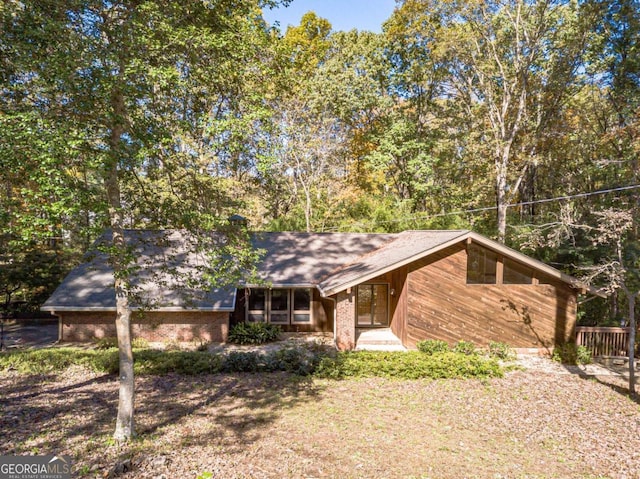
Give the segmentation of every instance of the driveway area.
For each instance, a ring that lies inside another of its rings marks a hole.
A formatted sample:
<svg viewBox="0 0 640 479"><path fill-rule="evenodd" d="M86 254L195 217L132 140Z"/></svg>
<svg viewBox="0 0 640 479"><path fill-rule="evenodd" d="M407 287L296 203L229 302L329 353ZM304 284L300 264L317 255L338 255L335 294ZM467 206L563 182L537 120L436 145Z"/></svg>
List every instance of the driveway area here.
<svg viewBox="0 0 640 479"><path fill-rule="evenodd" d="M57 320L41 320L37 322L31 321L27 322L19 320L4 320L2 339L2 350L11 349L23 349L48 346L55 344L58 339L58 324Z"/></svg>

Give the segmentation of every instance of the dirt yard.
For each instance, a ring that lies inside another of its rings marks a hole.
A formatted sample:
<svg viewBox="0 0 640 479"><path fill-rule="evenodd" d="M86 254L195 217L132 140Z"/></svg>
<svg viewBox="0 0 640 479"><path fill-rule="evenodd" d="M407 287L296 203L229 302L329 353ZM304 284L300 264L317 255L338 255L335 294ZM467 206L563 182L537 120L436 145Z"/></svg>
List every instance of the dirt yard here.
<svg viewBox="0 0 640 479"><path fill-rule="evenodd" d="M111 439L117 398L117 380L112 376L96 376L72 369L60 376L21 376L10 373L0 374L0 454L70 454L76 477L168 478L195 478L207 472L217 478L640 478L640 406L621 393L624 382L613 374L588 378L547 362L548 372L542 367L509 373L505 379L424 381L362 380L339 381L303 380L285 374L137 377L137 415L139 438L127 447L117 448Z"/></svg>

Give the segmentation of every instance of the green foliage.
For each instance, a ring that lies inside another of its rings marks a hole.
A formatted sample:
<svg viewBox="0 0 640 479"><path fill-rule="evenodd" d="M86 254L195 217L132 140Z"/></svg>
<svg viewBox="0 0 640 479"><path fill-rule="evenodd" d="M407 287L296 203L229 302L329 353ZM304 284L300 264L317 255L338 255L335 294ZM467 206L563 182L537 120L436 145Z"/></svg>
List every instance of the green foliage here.
<svg viewBox="0 0 640 479"><path fill-rule="evenodd" d="M277 340L281 332L281 328L277 325L263 322L256 322L252 323L248 322L245 322L236 324L230 331L228 337L228 342L236 344L246 345L249 344L261 344Z"/></svg>
<svg viewBox="0 0 640 479"><path fill-rule="evenodd" d="M427 340L417 342L417 349L422 352L430 355L435 353L446 352L450 351L450 348L447 342L440 340L429 339Z"/></svg>
<svg viewBox="0 0 640 479"><path fill-rule="evenodd" d="M556 345L553 352L552 359L563 364L575 365L584 364L590 364L592 361L592 354L590 350L584 346L578 346L574 343L563 343L565 344Z"/></svg>
<svg viewBox="0 0 640 479"><path fill-rule="evenodd" d="M473 355L477 353L476 347L474 343L467 341L461 340L454 345L453 351L459 353L467 355Z"/></svg>
<svg viewBox="0 0 640 479"><path fill-rule="evenodd" d="M136 374L149 375L160 375L172 373L186 375L210 374L220 372L222 365L222 360L220 356L206 352L192 351L171 351L149 350L140 350L135 353L134 360L134 370Z"/></svg>
<svg viewBox="0 0 640 479"><path fill-rule="evenodd" d="M431 378L435 379L458 378L471 378L502 377L503 370L495 359L485 358L478 355L469 355L452 352L440 352L429 355L419 352L390 352L368 351L357 351L353 352L341 352L334 358L322 358L314 375L321 377L335 379L367 377L385 377L401 379L410 379Z"/></svg>
<svg viewBox="0 0 640 479"><path fill-rule="evenodd" d="M490 341L488 348L489 356L505 361L510 361L515 359L516 357L515 351L506 343L500 342Z"/></svg>
<svg viewBox="0 0 640 479"><path fill-rule="evenodd" d="M117 343L117 338L113 337L106 337L98 339L95 342L95 348L99 350L104 350L113 348L117 348L118 344Z"/></svg>
<svg viewBox="0 0 640 479"><path fill-rule="evenodd" d="M261 368L262 360L261 362L262 356L259 352L251 351L246 352L242 351L232 351L225 356L222 366L222 372L258 372Z"/></svg>
<svg viewBox="0 0 640 479"><path fill-rule="evenodd" d="M105 350L85 350L74 348L51 348L45 349L7 352L0 354L0 370L15 370L21 373L30 374L41 374L61 372L72 366L81 366L95 372L108 373L118 373L118 351L112 348Z"/></svg>

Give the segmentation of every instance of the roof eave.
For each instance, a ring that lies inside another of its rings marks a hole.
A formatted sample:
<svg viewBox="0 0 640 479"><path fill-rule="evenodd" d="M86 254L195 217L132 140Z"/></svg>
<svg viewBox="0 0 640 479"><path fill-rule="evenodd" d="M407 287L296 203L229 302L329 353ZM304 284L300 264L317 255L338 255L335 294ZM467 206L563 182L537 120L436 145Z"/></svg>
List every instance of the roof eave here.
<svg viewBox="0 0 640 479"><path fill-rule="evenodd" d="M423 258L429 255L451 246L465 239L469 231L463 230L461 234L441 244L417 254L411 256L402 260L378 269L354 279L326 290L322 288L321 284L317 285L322 297L328 297L384 274Z"/></svg>

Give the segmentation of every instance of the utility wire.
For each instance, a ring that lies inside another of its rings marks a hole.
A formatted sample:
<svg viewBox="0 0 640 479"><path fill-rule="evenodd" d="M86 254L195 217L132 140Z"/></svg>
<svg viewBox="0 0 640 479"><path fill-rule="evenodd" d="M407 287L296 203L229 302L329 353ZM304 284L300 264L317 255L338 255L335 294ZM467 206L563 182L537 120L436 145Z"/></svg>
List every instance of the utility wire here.
<svg viewBox="0 0 640 479"><path fill-rule="evenodd" d="M537 204L588 197L598 195L615 192L626 191L640 188L640 184L600 190L589 192L543 199L515 203L506 205L507 208ZM427 219L455 215L461 215L488 211L497 210L497 206L484 207L440 213L433 214L417 215L410 217L400 218L392 220L380 221L380 223L387 224L401 222L409 220Z"/></svg>

